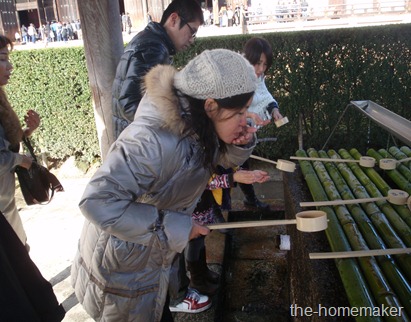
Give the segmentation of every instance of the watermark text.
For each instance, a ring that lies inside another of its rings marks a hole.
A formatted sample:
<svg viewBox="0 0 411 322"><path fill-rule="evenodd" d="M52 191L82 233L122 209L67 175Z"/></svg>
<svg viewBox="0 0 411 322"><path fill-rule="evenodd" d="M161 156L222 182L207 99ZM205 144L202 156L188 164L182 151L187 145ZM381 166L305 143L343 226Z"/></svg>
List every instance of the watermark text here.
<svg viewBox="0 0 411 322"><path fill-rule="evenodd" d="M290 305L290 313L292 317L309 317L313 316L332 317L367 317L365 316L374 317L393 317L397 316L401 317L403 313L403 307L397 307L385 306L383 303L381 306L369 307L328 307L318 304L317 307L311 307L309 306L305 307L294 304Z"/></svg>

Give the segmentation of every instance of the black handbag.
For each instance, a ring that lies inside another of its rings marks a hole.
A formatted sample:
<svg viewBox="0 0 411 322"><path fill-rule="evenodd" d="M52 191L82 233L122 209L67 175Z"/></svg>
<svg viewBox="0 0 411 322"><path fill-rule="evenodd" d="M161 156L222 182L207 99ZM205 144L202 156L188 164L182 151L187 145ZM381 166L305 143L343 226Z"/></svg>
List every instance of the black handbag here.
<svg viewBox="0 0 411 322"><path fill-rule="evenodd" d="M30 142L26 137L23 141L30 153L33 159L30 169L28 169L18 166L15 169L23 196L27 205L42 204L48 204L52 199L55 192L64 191L63 187L55 175L49 172L49 170L43 166L37 163L37 160Z"/></svg>

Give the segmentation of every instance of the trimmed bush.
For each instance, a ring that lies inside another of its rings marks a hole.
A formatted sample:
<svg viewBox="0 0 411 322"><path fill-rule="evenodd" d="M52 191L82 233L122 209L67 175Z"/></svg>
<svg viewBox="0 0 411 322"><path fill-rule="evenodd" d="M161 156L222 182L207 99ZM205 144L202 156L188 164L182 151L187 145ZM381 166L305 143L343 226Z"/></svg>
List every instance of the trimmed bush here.
<svg viewBox="0 0 411 322"><path fill-rule="evenodd" d="M36 147L36 152L46 152L49 157L55 159L64 159L73 155L82 160L91 162L100 155L99 147L95 123L84 53L84 49L80 47L70 48L15 51L11 55L14 68L13 75L7 89L8 96L18 114L22 117L28 109L35 109L41 116L41 126L33 135L33 141Z"/></svg>

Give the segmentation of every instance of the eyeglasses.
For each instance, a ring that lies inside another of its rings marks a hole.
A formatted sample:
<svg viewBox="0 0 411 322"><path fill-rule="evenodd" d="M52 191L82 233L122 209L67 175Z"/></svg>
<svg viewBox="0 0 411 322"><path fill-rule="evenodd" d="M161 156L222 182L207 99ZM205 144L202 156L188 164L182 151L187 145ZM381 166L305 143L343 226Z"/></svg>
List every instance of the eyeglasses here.
<svg viewBox="0 0 411 322"><path fill-rule="evenodd" d="M196 37L197 32L198 31L193 28L193 26L192 28L189 24L186 20L186 19L181 16L180 17L180 18L184 25L187 25L190 30L191 34L191 37L194 38Z"/></svg>

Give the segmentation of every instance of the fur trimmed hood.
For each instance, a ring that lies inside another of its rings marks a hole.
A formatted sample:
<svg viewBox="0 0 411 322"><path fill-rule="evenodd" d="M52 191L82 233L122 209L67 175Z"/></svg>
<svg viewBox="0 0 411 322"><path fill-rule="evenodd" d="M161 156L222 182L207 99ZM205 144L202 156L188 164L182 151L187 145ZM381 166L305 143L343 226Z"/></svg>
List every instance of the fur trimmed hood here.
<svg viewBox="0 0 411 322"><path fill-rule="evenodd" d="M178 97L178 92L174 87L174 77L178 71L174 67L167 65L157 65L148 72L144 80L144 86L146 94L151 104L151 113L155 114L162 124L163 127L178 135L181 135L189 129L189 125L184 116L185 115L189 116L188 103L183 96ZM138 110L137 108L137 115L141 107L141 104ZM188 110L184 110L186 106Z"/></svg>

